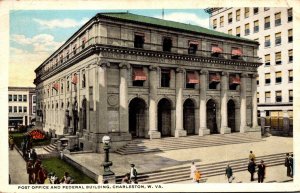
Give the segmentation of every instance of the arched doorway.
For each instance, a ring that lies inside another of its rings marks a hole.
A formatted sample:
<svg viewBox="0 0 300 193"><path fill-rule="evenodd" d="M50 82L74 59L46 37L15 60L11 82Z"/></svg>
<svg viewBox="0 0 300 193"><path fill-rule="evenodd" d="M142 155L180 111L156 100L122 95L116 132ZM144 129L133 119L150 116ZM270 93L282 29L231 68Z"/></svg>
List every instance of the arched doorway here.
<svg viewBox="0 0 300 193"><path fill-rule="evenodd" d="M183 125L185 130L187 131L187 135L191 135L195 134L195 107L194 102L190 99L188 99L184 102L183 107Z"/></svg>
<svg viewBox="0 0 300 193"><path fill-rule="evenodd" d="M232 128L231 129L231 132L236 132L235 119L235 104L233 100L229 100L227 104L227 111L228 123L228 127Z"/></svg>
<svg viewBox="0 0 300 193"><path fill-rule="evenodd" d="M145 120L145 115L146 103L141 99L139 98L135 98L130 102L129 107L129 132L131 133L132 137L141 138L145 137L145 125L146 127Z"/></svg>
<svg viewBox="0 0 300 193"><path fill-rule="evenodd" d="M210 133L213 134L217 134L218 132L216 117L216 112L217 110L215 101L212 99L208 100L208 101L206 105L207 113L207 128L210 129Z"/></svg>
<svg viewBox="0 0 300 193"><path fill-rule="evenodd" d="M162 137L171 136L171 105L170 101L164 98L160 100L158 104L158 113L157 111L158 119L158 130L161 134Z"/></svg>

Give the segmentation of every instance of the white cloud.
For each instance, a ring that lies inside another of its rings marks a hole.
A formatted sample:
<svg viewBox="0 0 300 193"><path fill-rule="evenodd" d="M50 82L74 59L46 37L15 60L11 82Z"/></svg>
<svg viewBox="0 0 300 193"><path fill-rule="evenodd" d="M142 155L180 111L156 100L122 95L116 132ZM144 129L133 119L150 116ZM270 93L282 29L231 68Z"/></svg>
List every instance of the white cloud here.
<svg viewBox="0 0 300 193"><path fill-rule="evenodd" d="M33 20L39 24L44 28L50 29L57 28L71 28L79 26L81 26L86 23L89 19L87 18L83 18L83 19L79 21L73 20L75 19L70 19L68 18L60 20L58 19L49 20L45 20L34 18Z"/></svg>
<svg viewBox="0 0 300 193"><path fill-rule="evenodd" d="M202 18L197 15L193 13L177 12L175 13L165 14L164 17L165 20L169 20L178 22L190 24L197 25L207 28L209 28L209 18ZM154 16L157 18L162 18L162 16Z"/></svg>

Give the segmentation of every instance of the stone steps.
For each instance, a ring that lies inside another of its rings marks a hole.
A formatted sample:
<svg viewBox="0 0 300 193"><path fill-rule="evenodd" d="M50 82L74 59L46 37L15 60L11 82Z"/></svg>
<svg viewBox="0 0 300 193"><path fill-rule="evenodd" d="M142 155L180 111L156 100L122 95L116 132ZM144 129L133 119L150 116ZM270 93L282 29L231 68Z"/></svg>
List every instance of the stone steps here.
<svg viewBox="0 0 300 193"><path fill-rule="evenodd" d="M42 148L49 153L57 152L57 142L55 142L51 144L44 147Z"/></svg>
<svg viewBox="0 0 300 193"><path fill-rule="evenodd" d="M225 145L230 144L249 143L262 141L262 139L251 137L245 133L235 133L222 135L221 134L206 136L190 136L177 138L173 137L158 139L151 140L147 139L137 139L130 142L126 145L118 149L116 152L122 155L132 154L145 153L165 151L172 150L183 149L194 148L205 147Z"/></svg>
<svg viewBox="0 0 300 193"><path fill-rule="evenodd" d="M191 180L190 177L190 166L177 166L179 167L144 173L140 173L138 176L138 182L143 184L144 183L148 184L159 183L173 183ZM227 164L230 163L231 166L234 172L247 171L248 161L247 157L246 159L241 159L212 163L200 165L195 165L200 171L202 175L202 182L205 182L208 177L216 176L220 175L224 175ZM284 164L285 157L286 153L282 153L278 154L274 154L263 156L257 157L257 162L262 159L264 160L267 167L270 167ZM123 176L116 176L117 183L120 183Z"/></svg>

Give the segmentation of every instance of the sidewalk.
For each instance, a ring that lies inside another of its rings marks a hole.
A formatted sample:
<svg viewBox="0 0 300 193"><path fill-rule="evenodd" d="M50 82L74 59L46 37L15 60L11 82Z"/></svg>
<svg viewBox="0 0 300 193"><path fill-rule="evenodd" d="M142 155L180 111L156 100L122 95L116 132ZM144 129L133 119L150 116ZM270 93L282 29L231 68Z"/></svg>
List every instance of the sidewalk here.
<svg viewBox="0 0 300 193"><path fill-rule="evenodd" d="M9 172L11 179L11 184L28 184L28 175L26 169L26 163L25 161L18 151L14 148L14 150L9 150Z"/></svg>

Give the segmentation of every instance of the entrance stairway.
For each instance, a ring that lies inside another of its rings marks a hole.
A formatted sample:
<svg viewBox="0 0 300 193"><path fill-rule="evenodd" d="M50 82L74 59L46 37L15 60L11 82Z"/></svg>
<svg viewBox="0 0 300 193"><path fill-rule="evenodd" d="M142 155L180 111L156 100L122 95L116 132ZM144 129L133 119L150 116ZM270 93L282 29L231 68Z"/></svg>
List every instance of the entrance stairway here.
<svg viewBox="0 0 300 193"><path fill-rule="evenodd" d="M179 183L185 181L191 180L190 177L190 166L179 166L174 168L138 174L138 183L143 184L148 184L159 183L163 184L174 183ZM201 173L201 182L205 182L208 177L216 176L225 174L225 168L229 162L234 172L247 171L248 161L247 157L246 159L241 159L212 163L200 165L196 165L197 169L199 169ZM284 165L284 161L285 159L286 153L282 153L278 154L274 154L257 157L257 161L263 159L267 167L270 167L280 165ZM116 176L116 182L121 184L121 181L124 176Z"/></svg>
<svg viewBox="0 0 300 193"><path fill-rule="evenodd" d="M42 148L49 153L56 153L57 151L57 141L53 143L44 147Z"/></svg>
<svg viewBox="0 0 300 193"><path fill-rule="evenodd" d="M203 147L217 146L230 144L249 143L261 141L263 140L260 138L256 138L247 133L233 133L231 134L226 134L222 135L220 134L201 136L196 136L198 135L177 138L173 137L164 138L160 139L152 139L154 140L146 139L135 139L130 142L124 146L115 151L117 153L123 155L134 154L154 152L158 152L171 150L182 149L196 148Z"/></svg>

